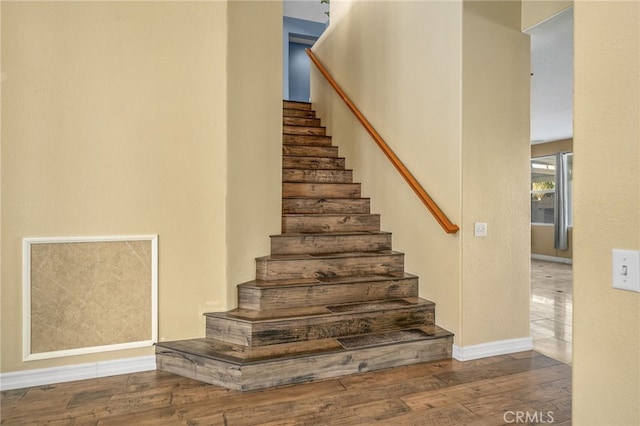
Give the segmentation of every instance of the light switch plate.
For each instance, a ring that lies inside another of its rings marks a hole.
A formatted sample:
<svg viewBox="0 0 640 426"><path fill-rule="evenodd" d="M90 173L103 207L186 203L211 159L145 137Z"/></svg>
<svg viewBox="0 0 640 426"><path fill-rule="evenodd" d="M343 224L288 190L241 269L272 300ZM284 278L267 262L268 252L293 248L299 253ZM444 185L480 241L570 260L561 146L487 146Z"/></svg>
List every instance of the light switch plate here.
<svg viewBox="0 0 640 426"><path fill-rule="evenodd" d="M612 267L613 287L619 289L640 292L640 251L613 249L612 252Z"/></svg>

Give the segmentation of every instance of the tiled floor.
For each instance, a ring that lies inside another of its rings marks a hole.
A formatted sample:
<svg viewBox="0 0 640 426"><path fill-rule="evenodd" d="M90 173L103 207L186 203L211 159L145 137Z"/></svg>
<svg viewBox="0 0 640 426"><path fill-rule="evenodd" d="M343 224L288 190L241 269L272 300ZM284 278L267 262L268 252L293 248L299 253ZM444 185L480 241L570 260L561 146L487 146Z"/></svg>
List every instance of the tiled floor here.
<svg viewBox="0 0 640 426"><path fill-rule="evenodd" d="M532 260L531 267L531 333L533 340L534 350L568 364L572 363L572 314L573 308L572 297L573 281L572 266L566 264L536 260Z"/></svg>

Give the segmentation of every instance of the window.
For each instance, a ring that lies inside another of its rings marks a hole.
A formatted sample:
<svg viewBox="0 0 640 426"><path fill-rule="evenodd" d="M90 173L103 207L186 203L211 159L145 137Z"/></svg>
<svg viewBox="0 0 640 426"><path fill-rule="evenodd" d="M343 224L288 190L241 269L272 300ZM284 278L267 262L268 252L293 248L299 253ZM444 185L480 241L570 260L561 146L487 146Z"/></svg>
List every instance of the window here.
<svg viewBox="0 0 640 426"><path fill-rule="evenodd" d="M531 222L541 224L554 224L554 218L556 199L556 172L557 168L555 155L531 158ZM566 199L568 215L568 225L572 226L572 192L573 188L572 173L572 165L573 153L567 153L567 165Z"/></svg>

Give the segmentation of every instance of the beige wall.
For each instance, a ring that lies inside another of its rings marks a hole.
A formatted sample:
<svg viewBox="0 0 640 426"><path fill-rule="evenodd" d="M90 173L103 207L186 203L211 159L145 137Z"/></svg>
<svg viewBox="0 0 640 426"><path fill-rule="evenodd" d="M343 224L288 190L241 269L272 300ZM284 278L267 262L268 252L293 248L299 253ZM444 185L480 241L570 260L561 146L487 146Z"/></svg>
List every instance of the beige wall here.
<svg viewBox="0 0 640 426"><path fill-rule="evenodd" d="M460 95L461 61L459 49L461 41L461 2L347 2L333 0L331 6L332 20L330 26L313 49L392 148L454 223L460 223ZM312 99L340 151L340 155L347 157L347 168L354 168L355 180L363 183L363 194L372 198L372 212L382 214L382 229L393 232L393 248L406 254L406 271L420 276L420 295L437 302L436 315L438 324L460 335L461 328L460 236L445 233L328 85L312 71Z"/></svg>
<svg viewBox="0 0 640 426"><path fill-rule="evenodd" d="M575 234L574 262L573 397L573 423L581 425L640 425L640 294L611 288L611 249L616 248L640 251L640 2L600 2L578 1L574 7L575 29L574 89L575 189L574 212Z"/></svg>
<svg viewBox="0 0 640 426"><path fill-rule="evenodd" d="M262 22L255 16L237 17L238 5L225 2L2 2L2 372L81 363L153 354L153 348L140 349L25 363L21 362L22 333L21 310L21 242L23 237L159 234L159 339L166 340L204 336L203 312L233 308L237 279L254 274L253 257L267 254L268 235L278 228L279 190L271 180L280 166L272 147L279 135L279 120L269 124L262 139L239 128L247 126L239 109L247 97L229 98L243 93L238 83L246 74L236 75L246 55L263 64L264 78L277 88L253 91L255 106L270 119L280 107L280 37L274 35L275 47L262 50L271 40L246 39L236 34L249 30L245 25L276 31L281 27L281 3L267 2L261 6ZM244 179L239 174L237 156L248 150L248 144L254 144L258 155L248 156L241 173L257 172L255 179ZM229 242L240 235L239 221L253 218L258 222L248 226L252 237ZM264 202L257 211L253 200L235 198L237 192L276 201ZM246 263L243 273L230 257L240 254ZM265 240L262 246L252 244L260 238ZM259 118L256 127L266 124Z"/></svg>
<svg viewBox="0 0 640 426"><path fill-rule="evenodd" d="M529 95L530 65L529 38L520 32L520 2L489 2L465 1L463 13L462 162L462 280L463 346L529 336L530 210L527 194L530 185L529 166L530 159L529 132ZM474 222L487 222L489 235L483 238L473 237Z"/></svg>
<svg viewBox="0 0 640 426"><path fill-rule="evenodd" d="M573 230L571 226L568 231L568 238L569 250L556 250L554 247L554 230L553 225L543 225L531 224L531 253L539 255L550 256L567 259L571 259L573 255ZM573 139L566 139L557 141L540 144L531 145L531 158L552 155L560 151L573 152Z"/></svg>
<svg viewBox="0 0 640 426"><path fill-rule="evenodd" d="M227 249L228 272L227 283L228 292L226 302L228 307L235 307L237 303L237 284L255 279L255 258L270 254L270 235L280 233L281 220L282 97L282 3L277 1L257 1L236 0L229 2L229 15L227 107L228 128L227 183Z"/></svg>
<svg viewBox="0 0 640 426"><path fill-rule="evenodd" d="M528 309L529 208L525 196L528 186L528 101L529 79L528 39L520 33L520 4L497 7L493 4L452 2L362 2L332 1L332 23L314 49L349 95L454 223L463 224L459 235L446 235L326 83L315 73L312 77L312 98L347 162L362 182L365 195L371 196L374 211L382 214L383 229L393 232L394 248L406 253L406 270L420 276L421 295L437 302L437 323L456 333L456 345L465 346L529 336ZM473 221L489 222L489 237L482 239L473 237ZM490 93L490 103L483 98L489 88L498 90ZM503 259L508 259L506 270L501 268ZM499 170L506 161L510 165L504 170ZM481 71L472 76L473 66ZM512 124L496 132L506 122Z"/></svg>

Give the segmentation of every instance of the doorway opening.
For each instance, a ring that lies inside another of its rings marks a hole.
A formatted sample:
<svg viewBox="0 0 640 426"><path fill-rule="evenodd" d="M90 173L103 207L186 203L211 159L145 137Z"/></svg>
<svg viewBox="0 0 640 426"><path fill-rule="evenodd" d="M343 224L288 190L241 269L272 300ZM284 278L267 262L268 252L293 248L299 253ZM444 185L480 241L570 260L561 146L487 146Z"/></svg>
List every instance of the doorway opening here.
<svg viewBox="0 0 640 426"><path fill-rule="evenodd" d="M573 287L572 257L573 249L572 197L573 129L573 8L571 7L524 32L531 36L531 185L530 189L531 209L531 333L534 350L566 363L572 363L572 333Z"/></svg>
<svg viewBox="0 0 640 426"><path fill-rule="evenodd" d="M289 80L288 85L289 93L288 100L306 102L310 102L310 60L305 51L306 49L311 47L317 40L317 37L290 34L289 39Z"/></svg>
<svg viewBox="0 0 640 426"><path fill-rule="evenodd" d="M304 50L311 47L328 27L328 13L329 5L319 1L305 1L283 0L283 100L310 102L310 62Z"/></svg>

